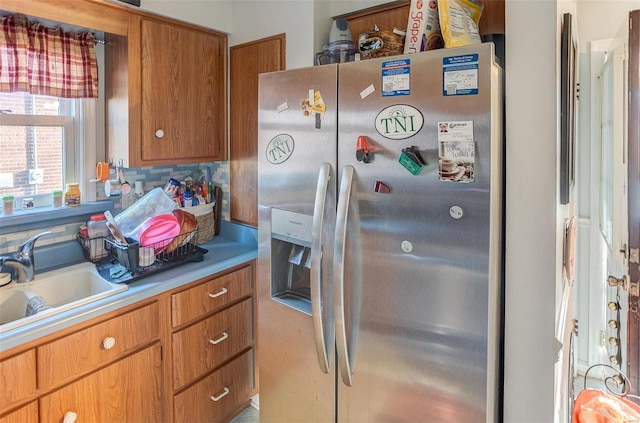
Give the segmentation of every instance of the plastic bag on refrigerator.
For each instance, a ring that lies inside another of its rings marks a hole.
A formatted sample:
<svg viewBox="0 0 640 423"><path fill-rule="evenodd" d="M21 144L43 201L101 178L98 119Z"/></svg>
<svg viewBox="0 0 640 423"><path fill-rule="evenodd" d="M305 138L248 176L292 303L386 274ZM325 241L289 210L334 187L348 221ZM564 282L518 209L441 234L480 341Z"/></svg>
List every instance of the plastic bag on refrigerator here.
<svg viewBox="0 0 640 423"><path fill-rule="evenodd" d="M465 46L481 43L478 25L483 9L483 6L470 0L438 0L439 21L446 48Z"/></svg>

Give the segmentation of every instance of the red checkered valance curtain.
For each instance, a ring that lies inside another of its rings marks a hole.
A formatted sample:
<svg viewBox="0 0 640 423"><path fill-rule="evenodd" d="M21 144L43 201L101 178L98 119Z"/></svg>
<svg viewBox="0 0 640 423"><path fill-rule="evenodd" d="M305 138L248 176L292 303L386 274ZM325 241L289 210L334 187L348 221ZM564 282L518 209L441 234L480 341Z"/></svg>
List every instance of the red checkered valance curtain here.
<svg viewBox="0 0 640 423"><path fill-rule="evenodd" d="M89 32L77 34L65 31L61 28L51 29L39 23L29 21L22 15L9 15L1 18L2 27L0 31L0 92L22 92L66 98L98 98L98 72L95 51L94 34Z"/></svg>

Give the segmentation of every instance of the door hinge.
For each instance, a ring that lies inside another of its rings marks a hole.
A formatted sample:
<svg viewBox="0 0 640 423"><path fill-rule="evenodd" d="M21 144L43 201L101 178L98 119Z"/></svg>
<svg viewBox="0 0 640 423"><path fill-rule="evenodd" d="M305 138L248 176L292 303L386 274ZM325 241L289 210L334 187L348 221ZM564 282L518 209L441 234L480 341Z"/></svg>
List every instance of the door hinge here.
<svg viewBox="0 0 640 423"><path fill-rule="evenodd" d="M639 263L640 261L640 249L636 248L630 248L629 251L629 261L632 263Z"/></svg>

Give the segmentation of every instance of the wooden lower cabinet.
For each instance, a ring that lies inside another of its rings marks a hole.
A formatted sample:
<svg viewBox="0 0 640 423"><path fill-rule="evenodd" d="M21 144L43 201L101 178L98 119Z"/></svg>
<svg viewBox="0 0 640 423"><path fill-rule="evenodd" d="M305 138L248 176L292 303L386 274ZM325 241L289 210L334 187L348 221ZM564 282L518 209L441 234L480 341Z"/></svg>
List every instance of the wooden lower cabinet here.
<svg viewBox="0 0 640 423"><path fill-rule="evenodd" d="M123 422L146 423L184 422L191 423L228 421L248 405L254 390L254 300L255 260L205 278L66 329L14 349L0 352L0 423Z"/></svg>
<svg viewBox="0 0 640 423"><path fill-rule="evenodd" d="M39 423L38 410L38 401L33 401L27 405L0 418L0 423Z"/></svg>
<svg viewBox="0 0 640 423"><path fill-rule="evenodd" d="M174 397L174 416L175 422L226 422L247 405L250 399L252 374L251 357L252 351L248 350L232 361Z"/></svg>
<svg viewBox="0 0 640 423"><path fill-rule="evenodd" d="M164 420L162 410L162 364L161 347L158 343L112 364L101 370L49 394L40 399L40 422L66 422L65 415L70 416L73 412L77 417L76 422L160 422Z"/></svg>

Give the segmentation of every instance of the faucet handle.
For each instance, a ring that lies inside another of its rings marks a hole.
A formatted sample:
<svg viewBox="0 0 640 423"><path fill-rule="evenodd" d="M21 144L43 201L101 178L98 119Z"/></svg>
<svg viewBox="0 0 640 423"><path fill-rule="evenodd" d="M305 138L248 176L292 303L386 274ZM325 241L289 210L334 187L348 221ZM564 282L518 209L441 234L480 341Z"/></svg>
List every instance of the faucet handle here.
<svg viewBox="0 0 640 423"><path fill-rule="evenodd" d="M48 235L52 233L51 231L45 231L34 236L30 238L21 244L18 249L18 255L30 257L33 255L33 250L36 240L43 236Z"/></svg>

